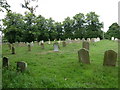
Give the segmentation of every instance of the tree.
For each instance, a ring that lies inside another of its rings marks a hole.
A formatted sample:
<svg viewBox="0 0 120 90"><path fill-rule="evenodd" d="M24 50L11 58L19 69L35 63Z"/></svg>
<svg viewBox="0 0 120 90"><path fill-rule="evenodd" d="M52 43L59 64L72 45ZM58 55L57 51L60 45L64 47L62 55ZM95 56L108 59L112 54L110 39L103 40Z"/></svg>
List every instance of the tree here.
<svg viewBox="0 0 120 90"><path fill-rule="evenodd" d="M38 6L37 4L35 7L31 6L29 6L32 1L33 1L33 2L37 0L24 0L24 4L22 4L22 7L30 11L29 14L27 11L25 14L25 20L24 18L25 24L25 30L24 34L25 32L24 37L27 43L28 42L29 43L28 47L28 51L31 51L31 46L30 44L33 40L34 42L35 36L33 31L35 29L33 28L34 26L35 14L34 13L36 9Z"/></svg>
<svg viewBox="0 0 120 90"><path fill-rule="evenodd" d="M65 20L63 22L63 26L64 34L64 38L74 38L73 25L74 27L74 20L72 19L69 18L71 17L69 17L65 18Z"/></svg>
<svg viewBox="0 0 120 90"><path fill-rule="evenodd" d="M0 3L0 11L4 12L5 9L8 13L9 12L12 10L10 10L10 6L7 2L6 0L1 0Z"/></svg>
<svg viewBox="0 0 120 90"><path fill-rule="evenodd" d="M23 17L21 14L19 14L12 12L8 12L6 16L2 21L3 21L3 26L4 24L5 29L3 30L4 36L8 41L11 45L12 43L12 49L13 47L12 52L12 54L15 54L15 49L13 43L16 43L14 42L20 40L21 34L22 32L20 31L22 31Z"/></svg>
<svg viewBox="0 0 120 90"><path fill-rule="evenodd" d="M48 40L49 36L47 28L47 24L46 20L43 16L39 15L36 19L35 21L36 33L36 37L38 42L42 40L44 40L44 41Z"/></svg>
<svg viewBox="0 0 120 90"><path fill-rule="evenodd" d="M111 37L119 38L120 40L120 27L117 23L113 23L112 26L111 24L108 30L105 34L105 38L107 39L111 39Z"/></svg>
<svg viewBox="0 0 120 90"><path fill-rule="evenodd" d="M48 31L49 39L53 40L56 39L57 35L57 32L55 30L55 24L54 26L55 21L51 18L47 19L46 18L47 26L46 24L46 28Z"/></svg>
<svg viewBox="0 0 120 90"><path fill-rule="evenodd" d="M85 18L83 13L78 13L80 14L76 14L73 18L75 23L74 24L74 37L77 38L83 38L84 37L85 25Z"/></svg>
<svg viewBox="0 0 120 90"><path fill-rule="evenodd" d="M55 22L54 24L55 26L56 38L57 39L63 39L63 30L61 22Z"/></svg>
<svg viewBox="0 0 120 90"><path fill-rule="evenodd" d="M91 38L95 38L99 37L102 38L102 32L101 27L102 29L103 25L101 22L100 24L99 17L96 13L95 15L95 12L89 12L91 13L87 13L86 18L86 23L87 21L86 28L85 34L86 33L85 37L88 38L88 37Z"/></svg>

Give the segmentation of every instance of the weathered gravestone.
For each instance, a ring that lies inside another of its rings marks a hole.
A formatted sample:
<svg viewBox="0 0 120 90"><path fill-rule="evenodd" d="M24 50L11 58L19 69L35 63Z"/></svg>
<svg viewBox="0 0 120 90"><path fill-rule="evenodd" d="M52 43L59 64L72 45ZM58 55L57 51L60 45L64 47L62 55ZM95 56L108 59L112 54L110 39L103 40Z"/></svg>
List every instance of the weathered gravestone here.
<svg viewBox="0 0 120 90"><path fill-rule="evenodd" d="M64 41L62 43L64 48L65 46L66 48L66 42Z"/></svg>
<svg viewBox="0 0 120 90"><path fill-rule="evenodd" d="M90 63L89 51L84 48L82 50L81 48L78 52L79 63L80 62L87 64L91 64Z"/></svg>
<svg viewBox="0 0 120 90"><path fill-rule="evenodd" d="M2 67L8 67L9 65L9 61L7 57L3 57L2 63Z"/></svg>
<svg viewBox="0 0 120 90"><path fill-rule="evenodd" d="M116 66L117 57L117 53L116 52L112 50L109 50L105 52L104 56L104 60L103 65L106 66Z"/></svg>
<svg viewBox="0 0 120 90"><path fill-rule="evenodd" d="M55 43L54 43L53 47L54 45L54 50L55 52L59 51L59 46L57 42Z"/></svg>
<svg viewBox="0 0 120 90"><path fill-rule="evenodd" d="M22 61L18 61L20 62L17 62L17 71L21 71L21 72L25 71L27 67L27 63Z"/></svg>
<svg viewBox="0 0 120 90"><path fill-rule="evenodd" d="M82 45L82 47L88 50L89 50L89 42L85 41L84 41Z"/></svg>

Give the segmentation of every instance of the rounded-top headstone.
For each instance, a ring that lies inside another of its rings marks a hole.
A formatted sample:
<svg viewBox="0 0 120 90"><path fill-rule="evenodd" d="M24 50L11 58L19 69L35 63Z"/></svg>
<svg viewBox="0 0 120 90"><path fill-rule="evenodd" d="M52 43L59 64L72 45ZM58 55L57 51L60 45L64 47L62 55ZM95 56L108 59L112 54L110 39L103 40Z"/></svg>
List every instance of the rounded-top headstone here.
<svg viewBox="0 0 120 90"><path fill-rule="evenodd" d="M84 48L82 50L81 48L78 52L79 63L80 62L87 64L91 64L90 63L89 51Z"/></svg>
<svg viewBox="0 0 120 90"><path fill-rule="evenodd" d="M116 52L112 50L109 50L105 52L104 56L104 60L103 65L108 66L116 66L117 57L117 53Z"/></svg>
<svg viewBox="0 0 120 90"><path fill-rule="evenodd" d="M17 61L17 71L21 71L21 72L25 71L27 67L27 63L23 61L19 61L18 63Z"/></svg>

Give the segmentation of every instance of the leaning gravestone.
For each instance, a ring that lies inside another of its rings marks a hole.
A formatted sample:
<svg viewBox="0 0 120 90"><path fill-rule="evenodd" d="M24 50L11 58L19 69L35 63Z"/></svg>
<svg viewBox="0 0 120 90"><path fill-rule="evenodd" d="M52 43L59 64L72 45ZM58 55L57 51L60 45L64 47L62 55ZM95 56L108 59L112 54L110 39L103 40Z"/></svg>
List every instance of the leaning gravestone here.
<svg viewBox="0 0 120 90"><path fill-rule="evenodd" d="M85 63L86 64L90 64L90 62L89 51L84 48L82 50L81 48L78 52L79 62Z"/></svg>
<svg viewBox="0 0 120 90"><path fill-rule="evenodd" d="M84 41L82 45L82 47L88 50L89 50L89 42L85 41Z"/></svg>
<svg viewBox="0 0 120 90"><path fill-rule="evenodd" d="M9 61L7 57L3 57L3 59L2 63L3 61L2 66L4 67L8 67L9 65Z"/></svg>
<svg viewBox="0 0 120 90"><path fill-rule="evenodd" d="M54 45L54 50L55 52L59 51L59 46L57 42L55 43L54 43L53 47Z"/></svg>
<svg viewBox="0 0 120 90"><path fill-rule="evenodd" d="M112 50L109 50L105 52L104 56L104 60L103 65L108 66L116 66L117 57L117 53L116 52Z"/></svg>
<svg viewBox="0 0 120 90"><path fill-rule="evenodd" d="M17 71L21 71L21 72L25 71L27 67L27 63L22 61L18 61L20 62L17 62Z"/></svg>

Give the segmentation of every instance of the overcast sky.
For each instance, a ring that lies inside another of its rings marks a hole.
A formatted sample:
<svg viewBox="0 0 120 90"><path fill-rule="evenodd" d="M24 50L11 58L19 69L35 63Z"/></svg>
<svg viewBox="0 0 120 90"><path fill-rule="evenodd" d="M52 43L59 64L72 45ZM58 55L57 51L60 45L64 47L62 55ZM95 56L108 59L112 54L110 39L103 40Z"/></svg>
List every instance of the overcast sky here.
<svg viewBox="0 0 120 90"><path fill-rule="evenodd" d="M40 14L46 18L48 18L52 17L55 21L59 21L60 22L64 20L64 18L66 18L68 16L72 18L75 14L82 13L86 14L85 15L90 12L93 11L100 16L99 18L100 22L104 22L104 31L107 31L109 26L113 23L116 22L118 22L118 1L120 0L38 0L38 2L34 4L40 5L39 6L36 10L36 15L39 15ZM26 9L22 9L21 6L21 2L22 4L24 0L7 0L8 4L11 6L11 10L15 12L25 14L23 13L27 10ZM5 17L3 13L0 17L1 18Z"/></svg>

